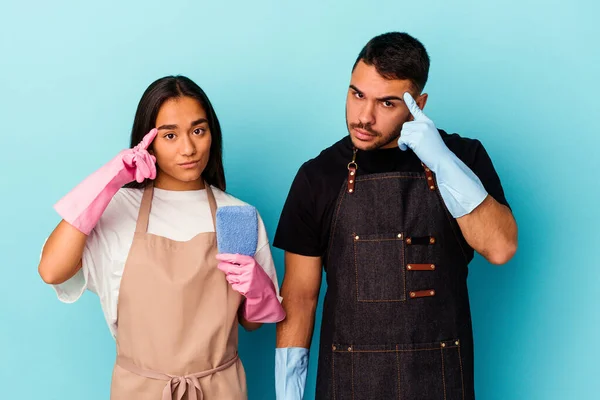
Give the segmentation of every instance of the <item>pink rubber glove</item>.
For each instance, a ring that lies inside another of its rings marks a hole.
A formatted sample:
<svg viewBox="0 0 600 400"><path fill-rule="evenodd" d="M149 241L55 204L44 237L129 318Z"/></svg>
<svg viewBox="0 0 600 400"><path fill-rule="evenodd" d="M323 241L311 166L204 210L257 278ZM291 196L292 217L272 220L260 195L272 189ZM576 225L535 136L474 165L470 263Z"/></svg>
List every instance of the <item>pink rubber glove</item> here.
<svg viewBox="0 0 600 400"><path fill-rule="evenodd" d="M218 268L225 273L227 280L234 289L246 297L244 312L244 317L248 322L273 323L278 322L284 319L286 315L276 293L274 285L272 281L261 266L259 265L253 257L239 254L219 254L215 257L220 261Z"/></svg>
<svg viewBox="0 0 600 400"><path fill-rule="evenodd" d="M83 233L89 235L113 197L122 186L133 181L143 182L145 178L154 179L156 175L155 157L149 154L147 150L157 134L157 129L152 129L138 145L131 149L122 150L118 155L98 170L89 176L53 206L63 219Z"/></svg>

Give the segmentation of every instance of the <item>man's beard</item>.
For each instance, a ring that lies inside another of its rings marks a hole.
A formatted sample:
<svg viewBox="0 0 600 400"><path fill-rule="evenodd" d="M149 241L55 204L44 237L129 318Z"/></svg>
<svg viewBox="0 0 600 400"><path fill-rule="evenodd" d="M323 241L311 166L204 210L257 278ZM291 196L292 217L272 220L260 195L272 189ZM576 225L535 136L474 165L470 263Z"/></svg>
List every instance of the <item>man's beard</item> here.
<svg viewBox="0 0 600 400"><path fill-rule="evenodd" d="M400 136L403 124L401 124L394 129L391 134L387 136L376 130L372 129L370 124L357 123L353 123L349 124L346 118L348 131L351 138L351 130L357 128L366 131L370 134L374 135L377 138L375 142L371 144L369 148L363 149L367 151L378 149L386 146L398 139Z"/></svg>

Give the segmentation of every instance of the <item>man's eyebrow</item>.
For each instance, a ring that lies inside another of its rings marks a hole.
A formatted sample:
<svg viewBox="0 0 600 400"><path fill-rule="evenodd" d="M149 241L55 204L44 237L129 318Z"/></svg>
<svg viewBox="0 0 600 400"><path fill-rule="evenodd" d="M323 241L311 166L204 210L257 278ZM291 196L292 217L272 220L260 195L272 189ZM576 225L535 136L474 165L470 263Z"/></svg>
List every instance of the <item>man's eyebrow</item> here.
<svg viewBox="0 0 600 400"><path fill-rule="evenodd" d="M388 96L380 98L376 99L379 101L384 101L397 100L402 102L403 100L403 99L397 96Z"/></svg>
<svg viewBox="0 0 600 400"><path fill-rule="evenodd" d="M388 101L395 100L403 102L403 100L401 97L395 96L384 96L386 97L377 98L376 100L383 102L384 101ZM363 92L353 85L350 85L350 88L355 91L359 93L363 94Z"/></svg>

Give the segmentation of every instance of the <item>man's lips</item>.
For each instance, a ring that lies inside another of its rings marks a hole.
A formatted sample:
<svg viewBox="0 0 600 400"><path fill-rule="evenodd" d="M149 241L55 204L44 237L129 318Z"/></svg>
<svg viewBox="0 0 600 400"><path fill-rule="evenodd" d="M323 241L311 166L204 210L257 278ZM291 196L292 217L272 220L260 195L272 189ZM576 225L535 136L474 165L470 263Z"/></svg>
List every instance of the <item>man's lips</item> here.
<svg viewBox="0 0 600 400"><path fill-rule="evenodd" d="M365 130L358 128L353 128L357 138L361 140L369 140L376 136L376 135L373 134Z"/></svg>

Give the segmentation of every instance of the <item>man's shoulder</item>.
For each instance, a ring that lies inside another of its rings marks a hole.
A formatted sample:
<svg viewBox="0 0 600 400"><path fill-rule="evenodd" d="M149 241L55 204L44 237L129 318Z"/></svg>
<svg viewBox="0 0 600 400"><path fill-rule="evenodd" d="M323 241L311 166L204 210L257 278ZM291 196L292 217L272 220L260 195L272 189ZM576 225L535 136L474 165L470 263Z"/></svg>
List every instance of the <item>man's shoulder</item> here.
<svg viewBox="0 0 600 400"><path fill-rule="evenodd" d="M467 137L457 133L453 133L449 134L440 128L439 132L447 147L459 158L468 165L472 164L480 151L484 150L484 146L479 139Z"/></svg>
<svg viewBox="0 0 600 400"><path fill-rule="evenodd" d="M440 128L439 130L440 134L446 145L452 150L462 150L472 148L476 148L482 146L482 143L477 139L464 136L458 133L448 133Z"/></svg>
<svg viewBox="0 0 600 400"><path fill-rule="evenodd" d="M310 178L322 177L331 171L336 171L340 166L344 166L351 161L352 153L352 144L349 136L346 136L330 146L324 149L315 157L308 160L301 165L300 170L304 175Z"/></svg>

